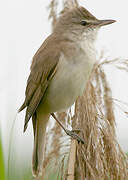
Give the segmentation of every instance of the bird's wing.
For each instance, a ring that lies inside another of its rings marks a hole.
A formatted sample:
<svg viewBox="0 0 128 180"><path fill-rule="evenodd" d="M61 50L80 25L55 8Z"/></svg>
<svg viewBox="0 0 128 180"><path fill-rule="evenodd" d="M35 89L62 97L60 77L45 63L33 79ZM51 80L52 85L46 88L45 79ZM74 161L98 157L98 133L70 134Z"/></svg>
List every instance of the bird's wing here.
<svg viewBox="0 0 128 180"><path fill-rule="evenodd" d="M31 68L31 72L28 79L27 84L26 91L25 96L26 94L25 100L22 106L20 107L19 112L23 110L23 109L27 107L26 112L24 128L24 132L26 130L28 122L30 119L34 114L40 102L43 97L46 90L48 86L50 81L56 72L58 61L59 63L60 51L58 51L57 53L56 48L52 48L52 50L47 49L47 46L45 42L45 47L44 45L38 50L33 59L32 65Z"/></svg>

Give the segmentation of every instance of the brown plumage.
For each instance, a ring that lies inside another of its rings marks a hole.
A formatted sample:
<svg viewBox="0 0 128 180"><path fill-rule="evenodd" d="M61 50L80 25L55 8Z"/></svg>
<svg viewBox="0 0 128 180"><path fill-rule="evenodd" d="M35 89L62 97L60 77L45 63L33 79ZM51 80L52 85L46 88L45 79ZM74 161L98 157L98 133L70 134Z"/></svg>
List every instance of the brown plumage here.
<svg viewBox="0 0 128 180"><path fill-rule="evenodd" d="M26 91L25 93L26 97L24 102L22 106L20 107L19 112L23 110L23 109L27 107L25 119L24 129L24 133L27 127L28 122L30 119L34 114L48 86L49 82L53 76L55 72L56 67L59 59L59 50L57 51L55 50L57 45L53 47L52 44L52 38L55 38L52 36L50 36L42 45L33 58L33 59L31 67L31 72L28 79L27 84ZM51 51L48 51L50 50L46 47L49 47L52 46Z"/></svg>

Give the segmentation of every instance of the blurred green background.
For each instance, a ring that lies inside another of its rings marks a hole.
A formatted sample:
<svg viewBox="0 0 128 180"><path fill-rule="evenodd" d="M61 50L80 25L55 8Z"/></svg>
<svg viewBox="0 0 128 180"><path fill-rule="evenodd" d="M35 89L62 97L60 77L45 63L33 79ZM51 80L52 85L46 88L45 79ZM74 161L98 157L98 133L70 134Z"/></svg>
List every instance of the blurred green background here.
<svg viewBox="0 0 128 180"><path fill-rule="evenodd" d="M26 167L26 163L24 159L24 164L19 164L18 166L17 161L17 157L16 159L17 154L13 149L13 153L12 154L12 150L11 151L10 158L9 167L7 163L7 165L5 165L5 157L3 153L2 143L1 140L1 136L0 138L0 180L31 180L32 178L30 165L27 165ZM12 149L12 146L11 147L10 149ZM6 155L9 156L9 154ZM32 163L30 162L29 162L30 164Z"/></svg>

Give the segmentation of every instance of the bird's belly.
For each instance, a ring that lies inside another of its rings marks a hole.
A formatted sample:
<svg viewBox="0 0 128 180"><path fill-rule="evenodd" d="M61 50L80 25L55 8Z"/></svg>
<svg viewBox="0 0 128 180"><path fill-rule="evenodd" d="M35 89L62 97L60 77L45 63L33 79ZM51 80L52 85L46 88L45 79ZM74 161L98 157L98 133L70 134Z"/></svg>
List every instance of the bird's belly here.
<svg viewBox="0 0 128 180"><path fill-rule="evenodd" d="M63 111L70 107L75 101L76 100L78 96L82 95L87 81L90 73L90 66L88 70L88 67L85 68L81 65L75 66L77 65L68 65L68 66L60 68L59 69L50 83L50 84L45 94L43 101L43 108L47 111L52 112Z"/></svg>

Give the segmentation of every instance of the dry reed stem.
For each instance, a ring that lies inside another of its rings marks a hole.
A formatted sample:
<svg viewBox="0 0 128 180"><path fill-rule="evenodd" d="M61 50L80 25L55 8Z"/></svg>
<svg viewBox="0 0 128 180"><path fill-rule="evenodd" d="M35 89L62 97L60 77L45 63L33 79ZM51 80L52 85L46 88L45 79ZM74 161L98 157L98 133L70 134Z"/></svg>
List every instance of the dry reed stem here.
<svg viewBox="0 0 128 180"><path fill-rule="evenodd" d="M74 180L75 165L76 159L76 153L77 141L73 139L72 139L71 143L69 156L68 169L67 180Z"/></svg>
<svg viewBox="0 0 128 180"><path fill-rule="evenodd" d="M57 13L56 15L57 11L57 6L58 4L56 0L51 0L51 2L49 6L48 5L48 9L50 9L49 15L49 19L52 19L52 29L54 29L54 27L57 21Z"/></svg>

